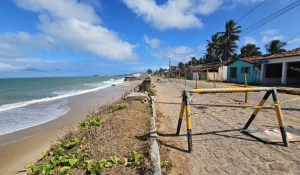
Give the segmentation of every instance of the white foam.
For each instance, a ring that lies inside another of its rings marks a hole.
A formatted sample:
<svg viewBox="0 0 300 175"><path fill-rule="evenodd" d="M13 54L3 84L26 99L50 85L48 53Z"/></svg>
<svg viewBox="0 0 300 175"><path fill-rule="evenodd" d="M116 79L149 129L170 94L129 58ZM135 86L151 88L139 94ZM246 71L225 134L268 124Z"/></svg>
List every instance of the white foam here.
<svg viewBox="0 0 300 175"><path fill-rule="evenodd" d="M69 112L70 108L66 105L68 101L66 100L59 100L61 101L57 101L50 103L45 103L37 105L32 106L29 108L19 108L3 112L0 113L0 135L2 135L10 133L27 128L28 128L45 123L60 117L64 115Z"/></svg>
<svg viewBox="0 0 300 175"><path fill-rule="evenodd" d="M112 78L111 81L107 81L106 83L96 87L96 88L84 90L66 91L55 91L52 93L58 95L54 97L48 97L40 99L30 100L31 101L20 102L9 104L7 104L0 106L0 112L6 111L9 110L16 108L24 107L29 105L43 102L47 102L64 98L78 95L95 91L106 88L110 87L113 84L120 84L124 82L123 77L122 79L117 79L114 82Z"/></svg>

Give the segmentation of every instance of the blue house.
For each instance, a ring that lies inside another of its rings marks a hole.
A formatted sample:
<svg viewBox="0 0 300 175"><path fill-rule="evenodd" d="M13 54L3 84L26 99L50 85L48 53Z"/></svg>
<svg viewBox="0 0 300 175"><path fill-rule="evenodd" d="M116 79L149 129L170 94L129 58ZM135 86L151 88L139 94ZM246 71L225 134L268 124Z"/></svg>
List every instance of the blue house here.
<svg viewBox="0 0 300 175"><path fill-rule="evenodd" d="M227 82L242 83L244 83L244 75L246 72L247 83L261 83L260 78L261 71L259 65L257 64L258 62L258 58L256 57L251 57L249 58L241 58L234 61L230 63L227 67Z"/></svg>

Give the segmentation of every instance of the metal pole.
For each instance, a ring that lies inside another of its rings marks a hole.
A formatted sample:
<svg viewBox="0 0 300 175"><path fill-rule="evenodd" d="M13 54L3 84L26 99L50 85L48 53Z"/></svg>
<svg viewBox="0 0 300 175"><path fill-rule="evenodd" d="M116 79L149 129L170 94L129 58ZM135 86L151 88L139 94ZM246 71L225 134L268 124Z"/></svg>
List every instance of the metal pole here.
<svg viewBox="0 0 300 175"><path fill-rule="evenodd" d="M185 108L186 106L186 118L187 130L188 146L188 152L191 153L192 151L192 133L191 129L192 129L191 119L190 115L191 116L190 110L189 99L189 94L188 92L184 92L186 93L186 97L185 101L186 105Z"/></svg>
<svg viewBox="0 0 300 175"><path fill-rule="evenodd" d="M287 135L284 127L284 123L281 110L280 105L277 99L277 95L276 90L273 90L272 93L273 100L274 102L275 110L276 112L279 125L282 137L282 138L284 145L285 146L289 147L289 144Z"/></svg>
<svg viewBox="0 0 300 175"><path fill-rule="evenodd" d="M186 102L187 97L186 95L186 91L183 91L182 94L182 101L180 111L178 122L176 134L177 136L178 134L179 136L181 127L183 115L184 113L184 109L187 103Z"/></svg>
<svg viewBox="0 0 300 175"><path fill-rule="evenodd" d="M263 98L263 100L262 98L258 105L255 109L254 111L248 120L243 129L244 130L246 130L250 125L260 110L270 95L271 94L271 90L269 91L267 91Z"/></svg>

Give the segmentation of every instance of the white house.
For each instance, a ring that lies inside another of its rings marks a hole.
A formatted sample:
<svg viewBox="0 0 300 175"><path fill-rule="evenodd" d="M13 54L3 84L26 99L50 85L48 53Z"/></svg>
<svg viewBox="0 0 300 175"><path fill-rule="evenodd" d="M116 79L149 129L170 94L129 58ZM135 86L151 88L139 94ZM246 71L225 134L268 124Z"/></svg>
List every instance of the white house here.
<svg viewBox="0 0 300 175"><path fill-rule="evenodd" d="M286 85L299 84L300 84L300 48L284 52L280 54L276 54L261 58L258 64L261 64L261 78L262 84L280 84L284 86Z"/></svg>

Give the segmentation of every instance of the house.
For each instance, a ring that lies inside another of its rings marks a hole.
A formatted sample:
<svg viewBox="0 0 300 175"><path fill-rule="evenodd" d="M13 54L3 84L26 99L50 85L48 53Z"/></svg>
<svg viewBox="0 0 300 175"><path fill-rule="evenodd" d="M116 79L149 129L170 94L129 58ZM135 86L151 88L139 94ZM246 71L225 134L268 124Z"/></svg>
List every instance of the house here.
<svg viewBox="0 0 300 175"><path fill-rule="evenodd" d="M227 65L232 61L226 61L222 62L219 62L207 64L208 65L191 66L186 70L187 72L187 79L196 79L196 74L200 80L201 79L202 79L210 81L216 80L219 81L226 81L227 79Z"/></svg>
<svg viewBox="0 0 300 175"><path fill-rule="evenodd" d="M296 48L298 49L295 49L278 54L271 55L260 59L259 64L261 64L261 76L262 84L266 85L270 84L274 84L289 85L300 84L300 48Z"/></svg>
<svg viewBox="0 0 300 175"><path fill-rule="evenodd" d="M228 68L227 75L227 82L242 83L246 82L245 81L245 75L243 74L246 74L246 79L247 83L260 83L260 77L261 71L257 63L258 63L259 59L258 57L249 57L247 58L240 58L236 60L235 60L229 64L228 63L227 70Z"/></svg>

